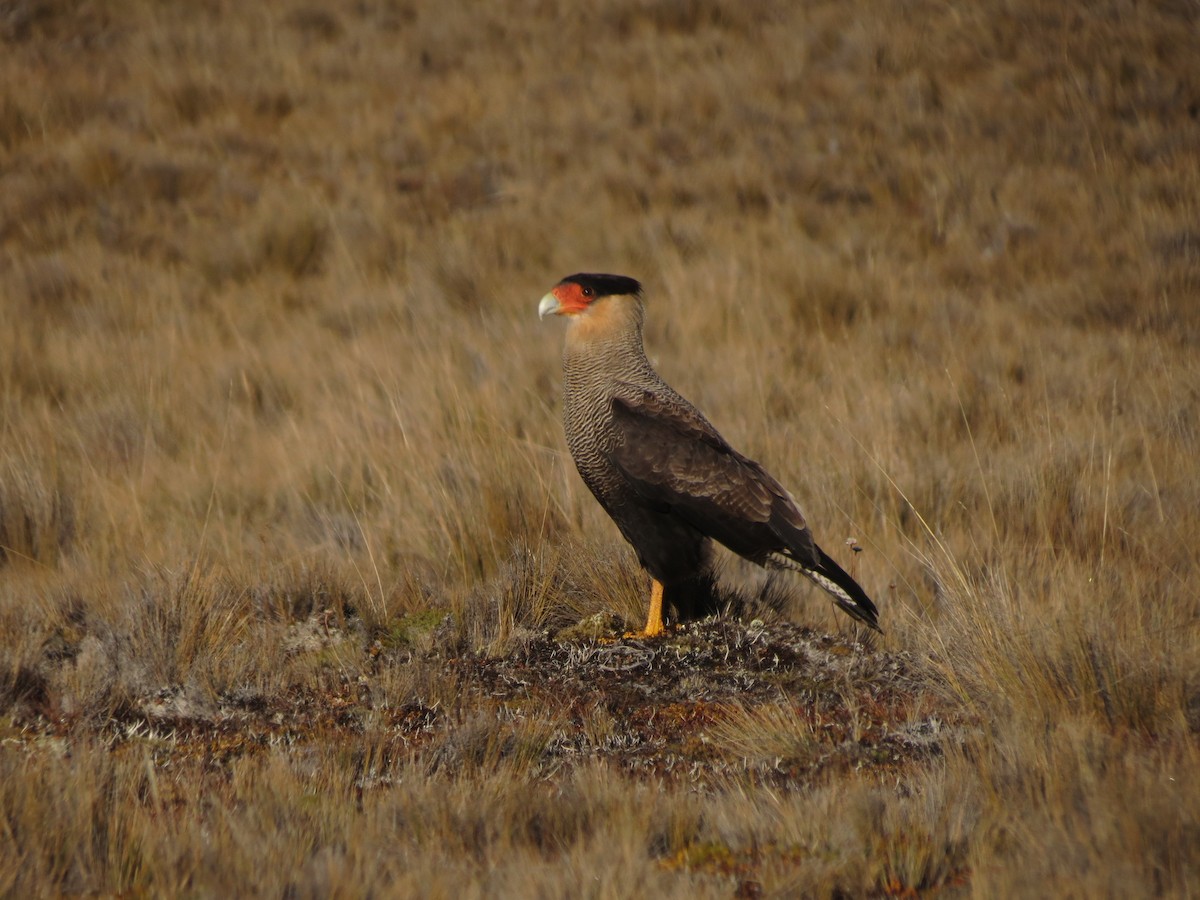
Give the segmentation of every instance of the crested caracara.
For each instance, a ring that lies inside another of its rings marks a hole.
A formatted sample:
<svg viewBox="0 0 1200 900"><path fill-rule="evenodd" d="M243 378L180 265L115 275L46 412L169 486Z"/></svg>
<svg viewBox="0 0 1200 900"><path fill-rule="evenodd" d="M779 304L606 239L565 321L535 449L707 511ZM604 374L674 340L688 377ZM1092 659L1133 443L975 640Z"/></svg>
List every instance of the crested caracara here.
<svg viewBox="0 0 1200 900"><path fill-rule="evenodd" d="M540 300L538 316L559 315L569 319L564 348L563 417L567 443L581 477L637 553L640 562L653 578L646 637L663 632L663 601L682 606L678 599L708 578L712 539L759 565L797 569L830 594L837 607L879 631L877 608L859 585L816 544L793 497L761 465L734 450L698 410L663 381L650 365L643 348L643 307L640 282L628 277L608 274L575 274L565 278Z"/></svg>

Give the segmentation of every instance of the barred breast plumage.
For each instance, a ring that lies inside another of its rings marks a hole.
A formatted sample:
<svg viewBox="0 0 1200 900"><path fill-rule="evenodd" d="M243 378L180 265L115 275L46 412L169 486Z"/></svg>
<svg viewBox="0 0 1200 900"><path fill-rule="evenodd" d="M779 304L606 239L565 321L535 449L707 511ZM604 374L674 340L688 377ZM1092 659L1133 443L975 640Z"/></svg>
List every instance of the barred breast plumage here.
<svg viewBox="0 0 1200 900"><path fill-rule="evenodd" d="M685 616L703 599L681 596L695 578L704 575L711 554L707 536L666 510L639 500L616 461L625 438L617 424L617 401L633 406L649 394L677 409L699 417L699 412L673 390L653 370L642 347L640 306L613 311L630 319L614 330L610 340L568 340L564 353L563 418L566 441L582 479L637 552L642 566L668 589L668 599Z"/></svg>

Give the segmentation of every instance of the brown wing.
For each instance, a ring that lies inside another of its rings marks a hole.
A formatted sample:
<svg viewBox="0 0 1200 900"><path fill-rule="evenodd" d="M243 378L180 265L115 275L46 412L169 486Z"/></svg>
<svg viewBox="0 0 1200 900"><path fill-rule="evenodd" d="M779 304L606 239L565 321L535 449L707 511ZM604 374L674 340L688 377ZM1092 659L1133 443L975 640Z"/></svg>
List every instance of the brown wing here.
<svg viewBox="0 0 1200 900"><path fill-rule="evenodd" d="M771 553L783 552L805 565L814 565L819 556L801 513L787 491L757 463L735 451L697 410L678 397L640 390L612 401L613 422L618 438L610 459L642 501L663 512L669 512L741 555L760 561Z"/></svg>

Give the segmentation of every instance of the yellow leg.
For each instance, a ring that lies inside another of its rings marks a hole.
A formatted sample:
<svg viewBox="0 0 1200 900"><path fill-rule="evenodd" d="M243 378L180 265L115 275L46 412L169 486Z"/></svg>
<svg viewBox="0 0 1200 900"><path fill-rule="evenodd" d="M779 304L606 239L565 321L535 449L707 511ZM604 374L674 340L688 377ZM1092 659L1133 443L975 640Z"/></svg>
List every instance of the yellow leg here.
<svg viewBox="0 0 1200 900"><path fill-rule="evenodd" d="M662 584L655 579L652 579L652 587L647 625L642 636L649 637L660 635L664 630L662 610L664 589Z"/></svg>

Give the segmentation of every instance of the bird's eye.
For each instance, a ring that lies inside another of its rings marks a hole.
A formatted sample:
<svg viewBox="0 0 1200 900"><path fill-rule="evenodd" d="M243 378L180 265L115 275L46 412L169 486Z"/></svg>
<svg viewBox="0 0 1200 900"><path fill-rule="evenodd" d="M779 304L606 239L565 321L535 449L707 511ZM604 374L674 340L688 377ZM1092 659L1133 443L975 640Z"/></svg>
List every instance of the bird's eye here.
<svg viewBox="0 0 1200 900"><path fill-rule="evenodd" d="M592 288L588 287L582 287L581 292L583 296L588 298L592 297L594 292Z"/></svg>

